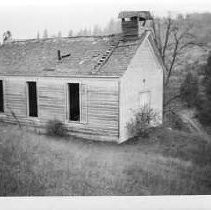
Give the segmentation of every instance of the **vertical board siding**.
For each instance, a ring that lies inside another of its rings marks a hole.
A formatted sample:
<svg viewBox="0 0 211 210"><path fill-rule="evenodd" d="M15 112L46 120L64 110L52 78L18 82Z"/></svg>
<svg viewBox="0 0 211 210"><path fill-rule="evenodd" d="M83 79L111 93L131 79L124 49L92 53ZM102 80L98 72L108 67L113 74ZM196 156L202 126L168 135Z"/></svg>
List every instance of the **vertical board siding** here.
<svg viewBox="0 0 211 210"><path fill-rule="evenodd" d="M6 119L4 115L4 120L10 122L14 122L18 121L12 116L10 109L14 112L20 122L27 125L30 124L41 126L45 126L48 121L56 119L64 122L70 133L77 134L83 134L83 137L90 137L90 134L95 139L99 138L101 140L113 139L118 140L119 130L118 131L119 110L118 80L88 79L81 79L77 81L73 79L60 78L37 78L36 80L37 84L38 116L35 120L28 116L27 107L27 102L28 98L27 93L27 81L34 81L27 78L15 78L7 78L5 84L5 93ZM80 109L81 113L80 122L70 122L68 119L68 104L67 84L72 82L80 84L80 103L81 105Z"/></svg>

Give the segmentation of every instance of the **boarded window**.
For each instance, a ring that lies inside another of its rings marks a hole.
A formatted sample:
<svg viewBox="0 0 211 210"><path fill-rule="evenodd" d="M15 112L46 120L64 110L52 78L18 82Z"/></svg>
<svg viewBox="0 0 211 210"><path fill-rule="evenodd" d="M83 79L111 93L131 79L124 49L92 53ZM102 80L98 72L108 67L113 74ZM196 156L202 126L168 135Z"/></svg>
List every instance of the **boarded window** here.
<svg viewBox="0 0 211 210"><path fill-rule="evenodd" d="M69 120L74 121L80 121L80 98L79 87L79 83L70 83L68 84L69 100Z"/></svg>
<svg viewBox="0 0 211 210"><path fill-rule="evenodd" d="M0 80L0 112L4 112L4 102L3 89L3 82L4 81Z"/></svg>
<svg viewBox="0 0 211 210"><path fill-rule="evenodd" d="M141 92L140 95L140 107L146 107L146 105L149 109L150 107L150 101L151 97L150 96L150 92L148 91L144 92Z"/></svg>
<svg viewBox="0 0 211 210"><path fill-rule="evenodd" d="M28 102L29 116L33 117L37 117L38 116L37 107L37 93L36 82L28 82Z"/></svg>

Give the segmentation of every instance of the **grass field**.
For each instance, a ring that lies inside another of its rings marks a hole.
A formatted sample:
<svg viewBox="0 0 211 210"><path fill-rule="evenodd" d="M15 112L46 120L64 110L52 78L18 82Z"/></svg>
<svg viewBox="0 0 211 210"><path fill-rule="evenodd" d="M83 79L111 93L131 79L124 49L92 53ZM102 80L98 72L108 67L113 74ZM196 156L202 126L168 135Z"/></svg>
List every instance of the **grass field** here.
<svg viewBox="0 0 211 210"><path fill-rule="evenodd" d="M172 194L176 195L193 194L211 194L211 143L199 135L161 128L154 129L148 138L136 138L120 145L109 143L96 142L80 139L73 137L64 138L52 137L31 133L21 130L15 126L11 126L1 125L0 130L0 196L7 196L56 195L168 195Z"/></svg>

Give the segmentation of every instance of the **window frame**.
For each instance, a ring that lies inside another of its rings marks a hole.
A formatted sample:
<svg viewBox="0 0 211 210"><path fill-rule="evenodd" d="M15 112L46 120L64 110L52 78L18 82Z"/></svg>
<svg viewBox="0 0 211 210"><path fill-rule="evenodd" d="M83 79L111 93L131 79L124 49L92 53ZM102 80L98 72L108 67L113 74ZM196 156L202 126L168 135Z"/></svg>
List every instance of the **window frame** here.
<svg viewBox="0 0 211 210"><path fill-rule="evenodd" d="M70 81L72 82L67 82L66 85L66 123L77 124L82 124L82 103L81 82L79 81ZM70 120L70 105L69 90L69 84L78 84L79 86L79 106L80 114L79 119L78 121Z"/></svg>
<svg viewBox="0 0 211 210"><path fill-rule="evenodd" d="M149 108L151 108L151 96L152 98L151 94L152 94L150 90L143 90L145 91L140 91L139 94L139 107L141 108L140 100L141 94L145 94L148 93L149 97L148 109ZM145 106L145 105L144 104L144 106Z"/></svg>
<svg viewBox="0 0 211 210"><path fill-rule="evenodd" d="M0 110L0 114L3 115L1 114L5 114L5 80L2 78L0 78L0 81L2 81L2 91L3 105L3 111Z"/></svg>
<svg viewBox="0 0 211 210"><path fill-rule="evenodd" d="M31 119L38 119L39 117L39 96L38 87L38 83L37 79L29 79L31 80L27 80L26 83L26 91L27 107L27 117ZM29 106L29 83L31 82L35 82L36 84L36 91L37 107L37 116L30 116L29 113L30 115Z"/></svg>

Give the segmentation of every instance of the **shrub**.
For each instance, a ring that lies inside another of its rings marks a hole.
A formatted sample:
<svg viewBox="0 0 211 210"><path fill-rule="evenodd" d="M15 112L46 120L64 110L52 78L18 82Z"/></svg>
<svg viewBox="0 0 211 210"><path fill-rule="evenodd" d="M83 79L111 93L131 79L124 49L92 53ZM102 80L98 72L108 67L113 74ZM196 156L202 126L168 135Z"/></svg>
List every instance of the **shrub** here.
<svg viewBox="0 0 211 210"><path fill-rule="evenodd" d="M51 136L58 136L63 137L67 135L67 129L64 124L65 123L60 122L62 121L56 120L49 120L47 124L47 134Z"/></svg>
<svg viewBox="0 0 211 210"><path fill-rule="evenodd" d="M154 125L158 124L158 123L160 119L159 114L152 109L147 106L143 106L136 112L135 112L134 116L128 124L127 122L127 128L129 136L135 136L148 137L150 128L151 127Z"/></svg>
<svg viewBox="0 0 211 210"><path fill-rule="evenodd" d="M167 127L172 127L170 128L182 131L186 131L189 132L189 128L187 127L186 123L184 123L180 115L176 112L172 110L166 110L164 114L164 125Z"/></svg>
<svg viewBox="0 0 211 210"><path fill-rule="evenodd" d="M181 85L180 92L182 101L186 103L188 107L192 107L195 106L197 98L198 90L198 81L196 77L191 74L193 73L189 72L186 76L185 80L184 81Z"/></svg>
<svg viewBox="0 0 211 210"><path fill-rule="evenodd" d="M199 97L199 101L197 105L198 115L198 117L201 123L206 126L211 126L211 54L210 54L207 60L207 63L205 67L204 77L203 84L204 88L204 92L200 98Z"/></svg>

